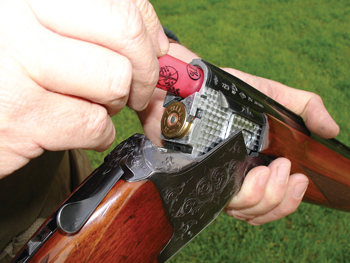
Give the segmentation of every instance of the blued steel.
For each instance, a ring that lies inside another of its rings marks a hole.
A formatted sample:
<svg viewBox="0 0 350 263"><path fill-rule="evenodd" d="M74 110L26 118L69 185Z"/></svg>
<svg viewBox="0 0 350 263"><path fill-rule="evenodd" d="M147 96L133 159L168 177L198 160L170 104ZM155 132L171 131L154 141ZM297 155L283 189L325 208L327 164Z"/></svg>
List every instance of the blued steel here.
<svg viewBox="0 0 350 263"><path fill-rule="evenodd" d="M225 96L228 106L232 109L243 116L259 124L264 124L260 114L267 113L286 123L294 123L292 127L308 135L309 133L301 117L295 114L280 104L246 83L236 77L221 69L201 59L196 59L191 62L191 64L201 68L208 68L203 71L207 74L204 86L221 93Z"/></svg>
<svg viewBox="0 0 350 263"><path fill-rule="evenodd" d="M232 196L239 188L240 178L244 177L245 173L245 162L248 157L244 141L241 133L239 132L200 158L196 164L176 173L157 173L150 177L158 188L174 228L174 232L172 238L163 250L158 257L159 262L164 262L169 259L196 236L218 216ZM176 158L171 161L176 163Z"/></svg>
<svg viewBox="0 0 350 263"><path fill-rule="evenodd" d="M57 215L57 224L60 229L67 233L75 233L79 231L92 214L103 199L108 193L115 184L120 179L124 172L120 169L113 174L113 176L105 177L96 190L90 197L79 201L68 203L61 207Z"/></svg>

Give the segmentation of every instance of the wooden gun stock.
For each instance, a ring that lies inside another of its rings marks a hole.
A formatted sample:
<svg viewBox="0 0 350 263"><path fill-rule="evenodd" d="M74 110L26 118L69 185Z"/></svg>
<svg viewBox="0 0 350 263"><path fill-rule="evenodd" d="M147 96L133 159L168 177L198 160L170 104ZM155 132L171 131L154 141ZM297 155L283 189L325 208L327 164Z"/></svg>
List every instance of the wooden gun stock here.
<svg viewBox="0 0 350 263"><path fill-rule="evenodd" d="M301 173L305 174L309 177L310 181L307 191L303 200L310 203L327 206L334 209L350 211L350 160L338 153L334 151L307 135L293 128L281 121L266 113L268 124L267 130L260 153L273 158L282 157L288 158L292 162L291 173ZM339 146L344 147L339 143Z"/></svg>
<svg viewBox="0 0 350 263"><path fill-rule="evenodd" d="M67 234L60 230L55 231L50 238L49 242L45 242L29 262L118 262L157 262L157 256L170 239L172 235L173 230L167 214L164 208L160 197L158 191L152 182L147 180L132 183L119 180L107 195L80 231L74 234Z"/></svg>

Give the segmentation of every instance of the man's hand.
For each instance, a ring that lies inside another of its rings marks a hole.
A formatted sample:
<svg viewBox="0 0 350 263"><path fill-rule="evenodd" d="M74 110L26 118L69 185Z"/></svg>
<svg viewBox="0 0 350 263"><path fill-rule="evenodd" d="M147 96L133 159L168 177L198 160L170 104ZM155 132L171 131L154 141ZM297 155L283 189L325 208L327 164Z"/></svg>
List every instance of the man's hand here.
<svg viewBox="0 0 350 263"><path fill-rule="evenodd" d="M308 178L302 174L294 174L290 175L291 162L285 158L278 158L267 167L260 166L253 169L248 173L244 181L241 191L230 201L225 210L227 214L238 219L244 220L253 225L258 225L277 220L295 211L301 202L308 185ZM309 130L315 134L323 138L332 138L338 135L339 131L339 127L332 118L324 106L321 98L317 95L310 92L294 89L277 82L248 74L234 69L225 68L225 70L243 80L302 117Z"/></svg>
<svg viewBox="0 0 350 263"><path fill-rule="evenodd" d="M135 110L141 110L146 107L158 80L158 57L168 52L169 44L152 5L146 0L78 0L74 1L62 0L9 0L0 2L0 165L0 179L26 164L29 160L38 156L45 150L53 151L78 148L105 150L113 142L115 133L113 124L110 117L120 111L127 104Z"/></svg>
<svg viewBox="0 0 350 263"><path fill-rule="evenodd" d="M302 174L290 174L291 162L285 158L278 158L271 163L268 167L264 166L260 166L253 169L247 174L241 189L233 198L225 208L227 214L241 220L245 220L252 225L259 225L279 219L294 212L299 205L303 197L308 185L308 178ZM331 138L336 136L339 132L339 128L326 110L320 97L316 94L291 88L274 81L258 77L232 69L224 69L256 88L302 117L310 131L324 138ZM159 121L164 110L162 104L165 96L165 92L157 89L149 105L139 116L144 128L146 135L155 143L161 145ZM189 63L193 58L197 58L197 56L182 46L175 44L171 44L169 54Z"/></svg>
<svg viewBox="0 0 350 263"><path fill-rule="evenodd" d="M292 88L275 81L251 75L235 69L227 68L223 68L223 69L259 90L271 98L302 117L306 125L311 132L323 138L327 139L336 137L339 132L339 127L332 118L326 109L320 96L314 93L309 92Z"/></svg>

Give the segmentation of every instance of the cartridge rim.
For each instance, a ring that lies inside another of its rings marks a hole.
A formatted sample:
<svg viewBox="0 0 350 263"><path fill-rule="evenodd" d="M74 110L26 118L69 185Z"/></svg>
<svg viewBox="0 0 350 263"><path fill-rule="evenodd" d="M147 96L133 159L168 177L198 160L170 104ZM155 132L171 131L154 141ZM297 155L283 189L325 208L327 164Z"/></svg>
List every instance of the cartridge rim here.
<svg viewBox="0 0 350 263"><path fill-rule="evenodd" d="M181 138L188 132L190 125L190 123L186 121L187 113L186 108L184 104L180 102L175 102L171 104L167 107L167 108L163 114L161 121L161 130L164 137L169 139L176 138Z"/></svg>

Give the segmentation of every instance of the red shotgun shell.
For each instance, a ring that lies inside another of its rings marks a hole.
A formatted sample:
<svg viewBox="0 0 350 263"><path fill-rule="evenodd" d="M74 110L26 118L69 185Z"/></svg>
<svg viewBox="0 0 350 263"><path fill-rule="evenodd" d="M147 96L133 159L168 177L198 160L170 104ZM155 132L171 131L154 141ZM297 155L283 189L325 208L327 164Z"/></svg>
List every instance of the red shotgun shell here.
<svg viewBox="0 0 350 263"><path fill-rule="evenodd" d="M172 93L183 98L187 97L195 92L199 91L202 86L204 75L201 69L186 63L173 57L169 55L165 55L159 59L159 79L157 85L157 87Z"/></svg>

